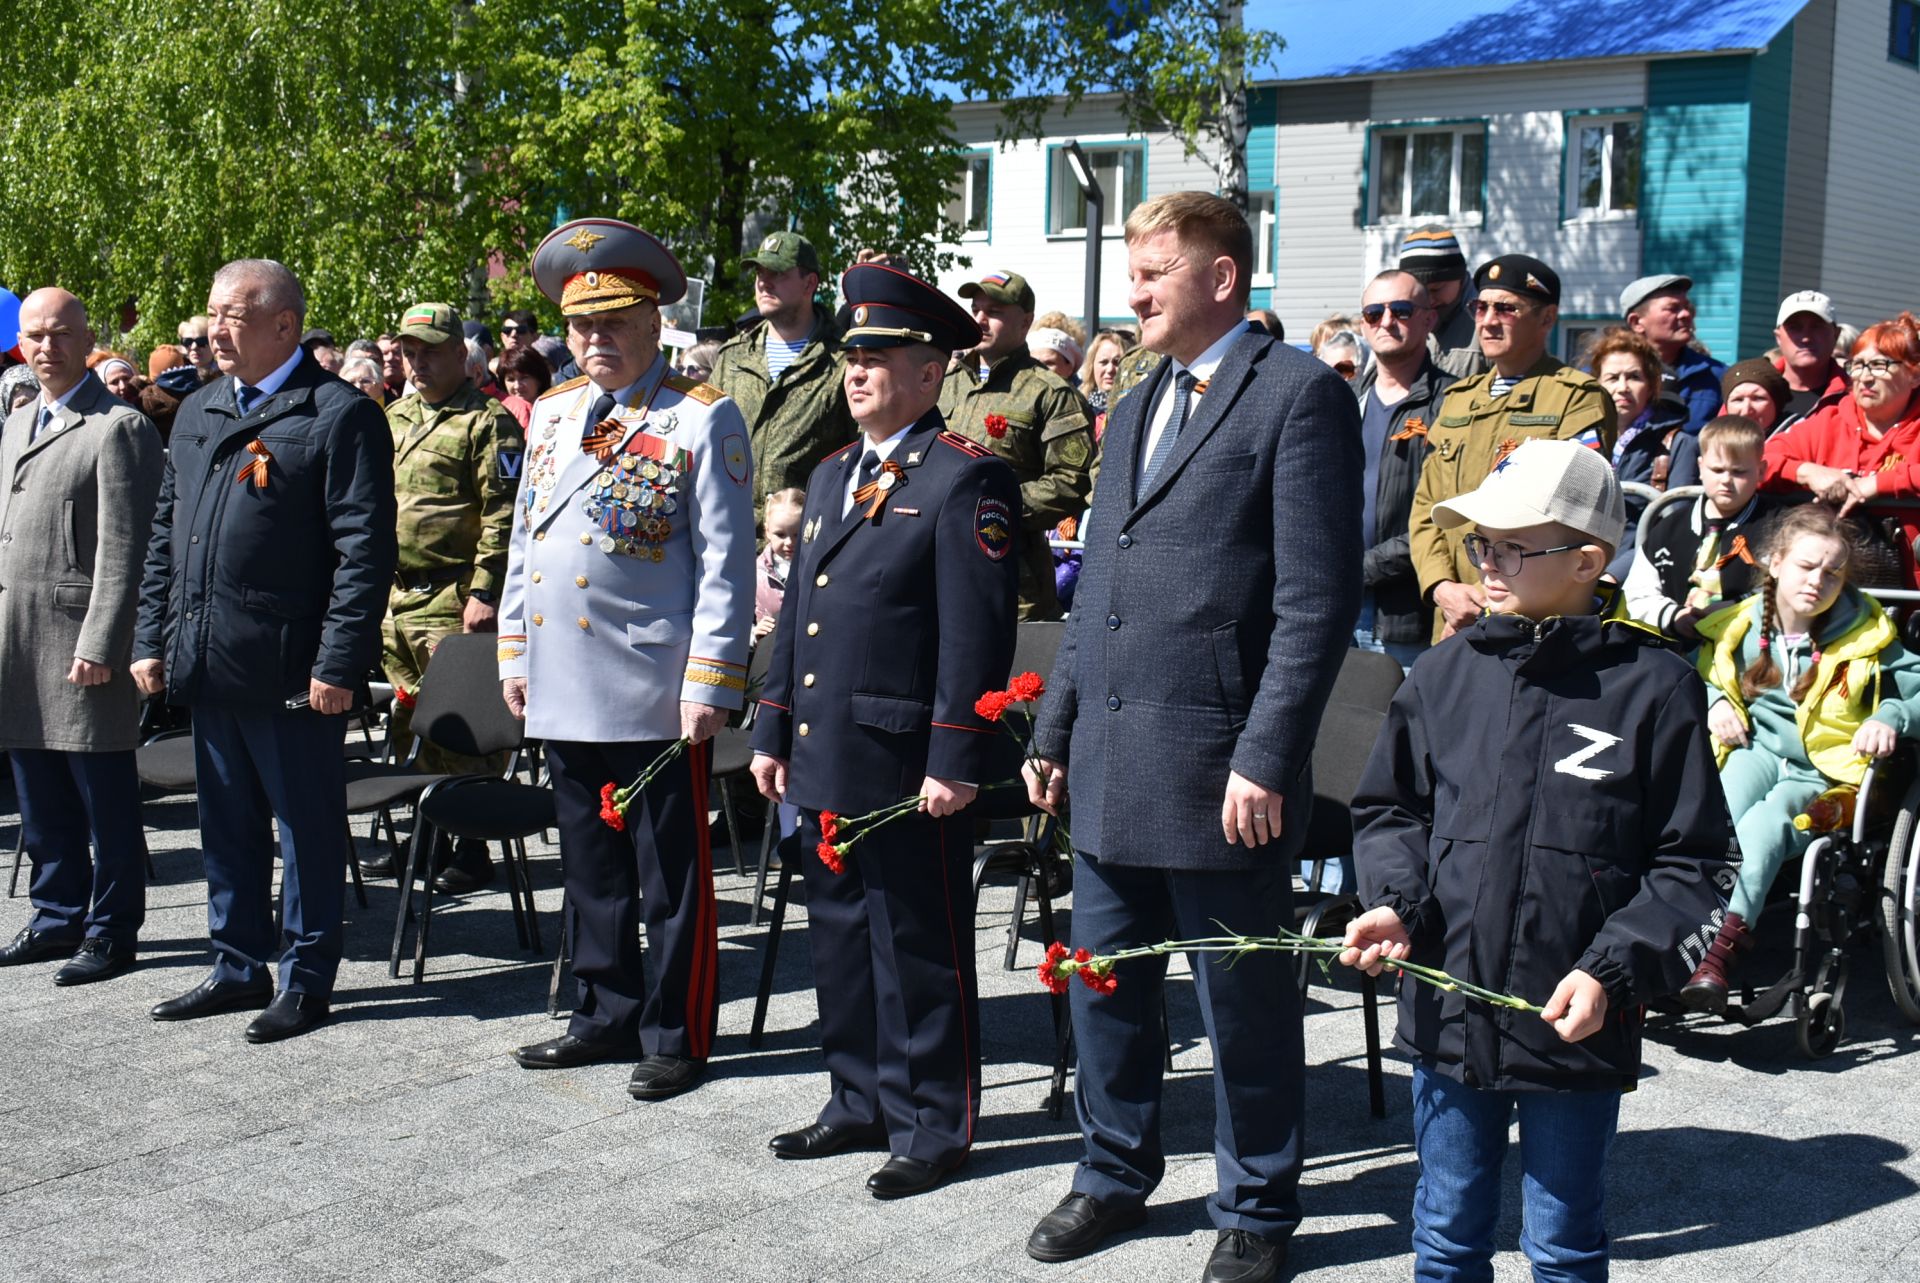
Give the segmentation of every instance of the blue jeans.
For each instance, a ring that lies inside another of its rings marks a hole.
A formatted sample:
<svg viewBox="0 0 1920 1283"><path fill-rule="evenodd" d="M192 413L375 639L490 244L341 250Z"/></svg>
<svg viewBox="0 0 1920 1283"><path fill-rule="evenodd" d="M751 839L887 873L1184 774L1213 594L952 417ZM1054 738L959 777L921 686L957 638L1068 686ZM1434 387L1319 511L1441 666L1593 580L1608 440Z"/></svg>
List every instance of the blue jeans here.
<svg viewBox="0 0 1920 1283"><path fill-rule="evenodd" d="M1373 595L1367 592L1363 597L1362 608L1354 631L1353 648L1387 654L1400 663L1404 670L1410 669L1415 659L1429 647L1425 643L1384 641L1374 637L1375 605Z"/></svg>
<svg viewBox="0 0 1920 1283"><path fill-rule="evenodd" d="M1415 1141L1421 1167L1414 1206L1415 1279L1421 1283L1490 1283L1508 1127L1517 1110L1521 1147L1523 1223L1520 1245L1531 1262L1536 1283L1601 1283L1608 1277L1609 1243L1604 1224L1604 1168L1617 1125L1620 1093L1614 1091L1504 1092L1472 1088L1415 1065L1412 1086Z"/></svg>

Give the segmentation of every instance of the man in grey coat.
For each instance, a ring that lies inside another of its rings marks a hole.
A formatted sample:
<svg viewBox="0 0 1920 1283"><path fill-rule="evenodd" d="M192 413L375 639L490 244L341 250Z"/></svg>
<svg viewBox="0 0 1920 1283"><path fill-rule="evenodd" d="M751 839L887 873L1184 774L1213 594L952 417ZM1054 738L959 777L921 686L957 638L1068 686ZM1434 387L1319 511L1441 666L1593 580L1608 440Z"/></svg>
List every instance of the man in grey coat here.
<svg viewBox="0 0 1920 1283"><path fill-rule="evenodd" d="M1355 624L1361 583L1361 445L1355 396L1336 372L1243 321L1253 248L1245 219L1229 201L1182 191L1141 204L1126 221L1131 306L1142 322L1144 344L1169 358L1115 412L1105 439L1105 465L1087 529L1085 564L1036 735L1029 794L1051 812L1070 794L1077 862L1073 943L1097 954L1177 936L1268 935L1291 918L1291 876L1311 807L1310 755L1323 709ZM1298 1220L1304 1073L1300 994L1281 954L1196 958L1196 982L1215 1064L1217 1190L1208 1208L1219 1234L1203 1280L1257 1283L1279 1277ZM1159 1135L1164 957L1122 964L1112 993L1075 985L1070 1001L1079 1051L1077 1105L1086 1148L1066 1198L1035 1227L1028 1251L1039 1260L1072 1260L1141 1219L1166 1166Z"/></svg>
<svg viewBox="0 0 1920 1283"><path fill-rule="evenodd" d="M33 862L33 919L0 953L0 966L67 957L53 981L64 986L107 979L131 967L144 912L146 854L135 765L139 699L129 674L141 563L160 479L163 447L150 420L112 395L85 364L93 340L82 302L64 290L49 288L30 293L21 306L21 347L42 388L38 398L6 417L0 442L0 675L0 746L10 753L27 854Z"/></svg>

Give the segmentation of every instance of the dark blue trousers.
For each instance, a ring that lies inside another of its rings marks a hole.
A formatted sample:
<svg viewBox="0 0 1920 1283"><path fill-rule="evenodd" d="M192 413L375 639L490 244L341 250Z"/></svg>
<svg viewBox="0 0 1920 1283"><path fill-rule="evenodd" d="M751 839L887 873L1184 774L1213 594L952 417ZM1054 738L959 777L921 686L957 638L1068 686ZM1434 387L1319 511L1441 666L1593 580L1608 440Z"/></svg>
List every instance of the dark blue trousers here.
<svg viewBox="0 0 1920 1283"><path fill-rule="evenodd" d="M346 718L305 711L242 710L202 704L193 707L199 819L207 877L209 931L215 954L214 978L254 983L268 977L271 958L280 951L279 988L326 997L331 993L342 952L347 827L343 741ZM275 817L279 819L284 927L276 939L272 888Z"/></svg>
<svg viewBox="0 0 1920 1283"><path fill-rule="evenodd" d="M1289 956L1270 952L1243 956L1229 968L1219 954L1194 957L1199 1000L1214 1059L1215 1139L1218 1188L1208 1208L1216 1228L1246 1230L1277 1241L1288 1237L1301 1220L1297 1193L1303 1158L1304 1058L1301 1003ZM1161 1017L1166 958L1135 959L1118 966L1116 991L1101 996L1076 980L1071 989L1071 1013L1078 1046L1077 1107L1086 1147L1072 1187L1107 1202L1139 1205L1165 1174L1159 1117L1166 1036ZM1223 926L1236 933L1271 935L1279 924L1292 922L1290 871L1281 860L1258 872L1205 872L1110 866L1083 850L1076 860L1071 943L1097 954L1168 939L1219 936Z"/></svg>
<svg viewBox="0 0 1920 1283"><path fill-rule="evenodd" d="M810 943L823 1048L832 1094L818 1121L840 1127L885 1126L893 1155L940 1163L955 1161L970 1148L979 1111L981 1058L973 934L972 819L964 814L939 820L918 816L891 823L855 845L837 875L814 855L821 837L818 812L802 811L801 839Z"/></svg>
<svg viewBox="0 0 1920 1283"><path fill-rule="evenodd" d="M707 821L709 746L690 747L658 775L627 811L625 832L613 830L600 817L600 789L608 781L625 788L667 747L670 742L603 744L550 741L547 745L569 911L569 939L578 994L569 1033L594 1042L636 1043L648 1054L704 1060L710 1056L717 1023L717 915ZM643 966L640 927L645 922L648 965Z"/></svg>
<svg viewBox="0 0 1920 1283"><path fill-rule="evenodd" d="M132 945L144 920L146 848L140 810L139 786L133 751L89 752L11 749L12 772L20 802L25 850L34 865L30 893L35 912L30 928L53 936L105 938L121 945Z"/></svg>

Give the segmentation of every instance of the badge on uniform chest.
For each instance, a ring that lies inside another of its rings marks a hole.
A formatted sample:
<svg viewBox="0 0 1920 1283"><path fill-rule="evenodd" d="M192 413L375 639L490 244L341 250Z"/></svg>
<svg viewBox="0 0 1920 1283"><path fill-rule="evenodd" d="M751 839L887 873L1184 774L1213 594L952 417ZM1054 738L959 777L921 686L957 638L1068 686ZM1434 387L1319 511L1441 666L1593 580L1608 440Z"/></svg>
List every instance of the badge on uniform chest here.
<svg viewBox="0 0 1920 1283"><path fill-rule="evenodd" d="M689 453L643 430L635 433L614 452L586 488L583 512L601 531L600 550L661 562L664 558L663 546L671 535L681 481L690 465Z"/></svg>

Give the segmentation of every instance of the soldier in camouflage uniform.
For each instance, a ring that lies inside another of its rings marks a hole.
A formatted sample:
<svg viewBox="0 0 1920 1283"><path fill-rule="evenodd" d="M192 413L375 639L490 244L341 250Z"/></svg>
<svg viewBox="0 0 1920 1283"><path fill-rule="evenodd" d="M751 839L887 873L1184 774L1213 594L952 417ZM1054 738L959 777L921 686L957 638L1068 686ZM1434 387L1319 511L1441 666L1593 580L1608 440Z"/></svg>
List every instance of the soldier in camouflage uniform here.
<svg viewBox="0 0 1920 1283"><path fill-rule="evenodd" d="M523 451L522 431L510 411L478 390L465 373L466 350L459 315L446 304L424 303L407 310L397 334L414 390L386 410L394 437L399 559L385 627L383 666L396 691L389 734L398 757L408 752L412 702L434 646L448 633L492 631L503 577ZM492 870L483 843L459 851L437 885L459 892L488 880ZM505 763L460 757L424 745L418 762L424 770L439 773L500 772ZM384 859L362 862L363 870L380 875L392 871Z"/></svg>
<svg viewBox="0 0 1920 1283"><path fill-rule="evenodd" d="M961 286L958 294L970 300L984 339L981 345L954 364L945 378L939 405L951 430L989 448L1011 466L1021 484L1022 508L1018 618L1041 620L1061 618L1047 533L1066 517L1080 517L1092 494L1093 412L1079 393L1029 355L1026 338L1034 320L1034 294L1018 274L997 272Z"/></svg>
<svg viewBox="0 0 1920 1283"><path fill-rule="evenodd" d="M1432 505L1476 489L1523 441L1536 438L1577 440L1610 458L1617 425L1615 406L1593 377L1546 354L1556 321L1560 287L1557 275L1537 258L1510 254L1484 264L1474 276L1480 294L1473 300L1479 348L1493 364L1486 372L1451 386L1426 437L1431 450L1423 467L1411 514L1409 543L1422 595L1434 605L1434 642L1470 623L1485 603L1477 571L1468 560L1461 535L1441 531L1431 518Z"/></svg>
<svg viewBox="0 0 1920 1283"><path fill-rule="evenodd" d="M754 510L756 522L762 519L766 496L788 488L803 488L816 465L859 435L843 391L843 363L833 316L813 300L820 283L820 266L814 246L796 232L778 232L768 235L755 253L741 260L755 271L755 295L762 321L721 348L707 381L734 401L747 421L754 468Z"/></svg>

